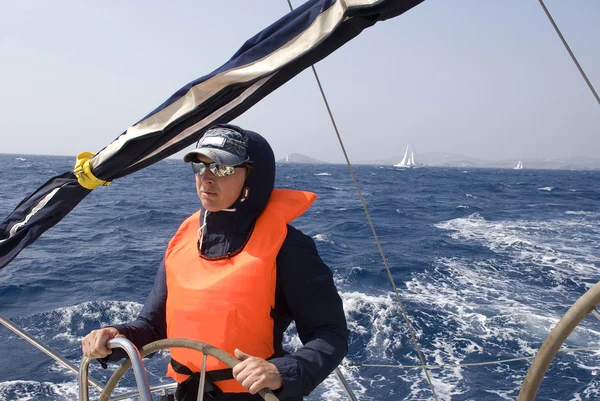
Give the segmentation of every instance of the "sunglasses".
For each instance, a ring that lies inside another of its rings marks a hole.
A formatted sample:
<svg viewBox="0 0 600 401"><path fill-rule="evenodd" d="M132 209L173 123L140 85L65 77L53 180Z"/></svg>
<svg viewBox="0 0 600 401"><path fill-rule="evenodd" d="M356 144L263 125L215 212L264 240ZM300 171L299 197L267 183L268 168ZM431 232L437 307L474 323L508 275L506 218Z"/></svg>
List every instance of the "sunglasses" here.
<svg viewBox="0 0 600 401"><path fill-rule="evenodd" d="M214 162L212 163L207 163L200 161L190 163L195 174L203 175L207 167L214 176L219 178L232 175L235 171L235 167L246 167L244 164L236 166L227 166L218 164Z"/></svg>

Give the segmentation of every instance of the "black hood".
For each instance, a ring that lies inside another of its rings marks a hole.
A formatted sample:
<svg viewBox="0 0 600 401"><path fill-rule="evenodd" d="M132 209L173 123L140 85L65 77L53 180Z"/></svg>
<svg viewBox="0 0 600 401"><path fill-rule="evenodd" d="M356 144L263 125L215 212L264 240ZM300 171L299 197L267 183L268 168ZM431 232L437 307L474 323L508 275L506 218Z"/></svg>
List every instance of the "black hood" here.
<svg viewBox="0 0 600 401"><path fill-rule="evenodd" d="M202 211L207 213L200 253L207 258L216 258L226 256L231 256L241 251L251 234L256 220L267 204L274 187L275 175L275 160L273 152L267 141L257 133L243 129L237 126L228 124L221 124L216 126L232 129L247 137L248 145L248 154L251 166L243 187L242 194L230 208L236 211L224 211L214 212ZM243 199L243 193L247 193L247 197Z"/></svg>

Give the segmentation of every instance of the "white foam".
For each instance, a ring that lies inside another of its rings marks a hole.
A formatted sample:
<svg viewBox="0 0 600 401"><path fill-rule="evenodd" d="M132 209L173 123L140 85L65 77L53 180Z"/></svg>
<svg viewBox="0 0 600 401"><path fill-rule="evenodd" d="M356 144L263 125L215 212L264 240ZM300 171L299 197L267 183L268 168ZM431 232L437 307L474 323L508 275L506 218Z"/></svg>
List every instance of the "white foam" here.
<svg viewBox="0 0 600 401"><path fill-rule="evenodd" d="M311 395L309 399L315 399L331 401L347 400L348 398L344 389L333 372L327 377ZM340 366L339 369L354 394L361 400L372 399L371 397L367 398L366 397L368 389L361 383L366 380L360 376L358 368L352 367Z"/></svg>
<svg viewBox="0 0 600 401"><path fill-rule="evenodd" d="M70 401L79 399L79 389L76 377L71 381L58 383L21 380L17 380L0 382L0 400L5 401L20 401L41 400L39 399L58 401ZM137 387L126 387L121 384L117 388L113 394L114 395L137 391ZM89 391L90 399L98 399L100 395L99 391L90 385ZM128 397L125 401L134 399Z"/></svg>
<svg viewBox="0 0 600 401"><path fill-rule="evenodd" d="M490 390L486 390L484 391L491 394L495 394L502 399L511 401L515 400L518 393L519 392L515 393L515 390L510 391Z"/></svg>
<svg viewBox="0 0 600 401"><path fill-rule="evenodd" d="M493 298L482 305L476 297L482 283L489 283L493 290L497 284L488 280L490 276L503 283L494 271L484 277L470 270L470 263L456 263L451 260L443 260L435 273L427 272L414 278L401 293L404 303L423 305L420 309L443 311L443 316L429 316L442 321L429 321L414 325L415 333L420 343L427 342L427 346L421 348L428 364L460 364L468 354L484 355L488 342L494 344L497 338L507 338L503 344L528 331L529 327L514 332L506 329L506 322L494 316L503 314L492 311L485 313L485 309L492 310ZM381 295L370 295L358 292L341 292L351 335L351 341L361 341L359 355L351 355L347 358L357 362L395 364L402 364L397 359L399 354L417 366L419 362L414 350L404 354L400 351L414 349L397 301L392 293ZM383 375L374 376L382 380L382 391L393 391L394 387L410 386L410 400L431 399L431 393L428 384L419 369L394 369ZM439 400L448 400L469 390L464 381L462 368L449 368L430 372ZM446 326L450 328L425 339L419 324ZM522 321L535 320L536 314L529 310L520 310L520 305L514 305ZM442 275L442 269L448 266L455 269ZM364 382L362 378L356 377L357 382ZM371 382L368 387L373 389L375 384ZM331 390L330 395L337 394L335 390ZM497 293L505 293L499 289Z"/></svg>
<svg viewBox="0 0 600 401"><path fill-rule="evenodd" d="M401 348L408 339L408 332L404 324L400 310L397 303L390 294L384 295L369 295L359 292L347 292L341 294L347 318L349 329L361 337L366 342L364 351L369 360L386 361L394 361L394 352Z"/></svg>
<svg viewBox="0 0 600 401"><path fill-rule="evenodd" d="M595 282L600 274L600 258L596 238L598 234L597 227L597 222L585 219L556 219L544 221L513 220L495 221L487 221L477 212L465 218L459 218L436 224L437 228L451 231L450 236L457 240L478 243L497 253L501 254L522 264L548 275L554 275L553 279L558 285L568 279L587 282L591 280Z"/></svg>
<svg viewBox="0 0 600 401"><path fill-rule="evenodd" d="M13 400L26 401L37 400L43 396L45 398L51 397L55 400L73 400L78 398L78 386L75 379L71 382L59 383L43 382L19 380L0 382L0 399L8 401Z"/></svg>
<svg viewBox="0 0 600 401"><path fill-rule="evenodd" d="M570 215L580 215L592 217L597 217L598 215L597 213L585 211L566 211L565 214Z"/></svg>
<svg viewBox="0 0 600 401"><path fill-rule="evenodd" d="M553 187L541 187L543 188L538 188L539 191L552 191L553 189Z"/></svg>
<svg viewBox="0 0 600 401"><path fill-rule="evenodd" d="M333 242L328 238L329 237L325 234L317 234L311 238L313 238L315 240L320 242L331 243Z"/></svg>
<svg viewBox="0 0 600 401"><path fill-rule="evenodd" d="M441 229L448 230L451 237L462 242L480 244L495 252L499 257L480 260L469 258L438 258L431 269L413 275L402 294L406 303L417 302L425 310L443 311L443 318L435 316L427 325L446 327L444 331L427 340L428 346L423 350L429 361L432 356L439 363L459 363L472 353L490 360L533 355L565 311L579 297L562 284L568 281L596 282L600 275L596 222L568 219L556 219L549 221L488 221L479 214L475 213L465 218L455 219L435 225ZM566 342L571 346L593 346L600 343L600 331L591 324L584 323L576 328ZM463 390L461 382L462 371L455 369L441 378L441 399L449 399ZM486 391L503 399L515 399L518 390L494 390ZM518 381L523 379L524 373L522 369L505 373ZM539 278L552 280L557 285L540 287ZM578 362L586 357L579 355L569 357ZM419 386L415 386L410 399L416 399L415 392ZM596 358L588 366L595 367ZM587 395L583 399L596 399ZM506 356L505 350L512 353Z"/></svg>
<svg viewBox="0 0 600 401"><path fill-rule="evenodd" d="M315 176L331 176L331 174L326 172L322 172L324 173L318 173L312 174Z"/></svg>
<svg viewBox="0 0 600 401"><path fill-rule="evenodd" d="M357 292L341 293L349 324L349 327L354 337L358 336L365 344L359 357L370 363L402 364L396 358L400 351L413 349L408 330L395 296L391 293L383 295L369 295ZM380 374L374 377L369 384L371 389L381 387L383 391L389 391L409 385L411 389L410 400L431 399L431 394L428 384L423 377L421 369L393 369L384 374ZM462 376L460 367L431 373L432 380L440 400L450 400L453 394L460 394L465 391L461 387ZM432 352L422 349L426 356L427 361L431 362L440 360L437 348ZM410 351L401 356L406 358L414 364L419 365L418 357L414 351ZM423 339L423 333L419 326L414 326L415 334L418 339ZM451 345L437 342L439 347L447 349ZM449 363L449 358L444 358L445 363ZM357 377L357 381L362 379Z"/></svg>
<svg viewBox="0 0 600 401"><path fill-rule="evenodd" d="M59 339L66 340L70 342L78 342L88 333L84 333L85 325L91 321L95 321L95 328L104 325L126 323L134 320L141 309L142 305L134 302L120 301L91 301L75 305L41 313L28 317L23 325L26 330L32 334L42 333L47 334L49 326L52 328L52 332L56 332L52 339Z"/></svg>
<svg viewBox="0 0 600 401"><path fill-rule="evenodd" d="M284 337L282 343L285 348L295 351L301 348L303 344L297 335L296 329L295 322L292 322L285 333L284 332Z"/></svg>
<svg viewBox="0 0 600 401"><path fill-rule="evenodd" d="M596 400L600 399L600 389L598 384L596 380L591 380L586 386L582 392L574 394L570 401L591 400ZM578 378L573 378L576 380Z"/></svg>

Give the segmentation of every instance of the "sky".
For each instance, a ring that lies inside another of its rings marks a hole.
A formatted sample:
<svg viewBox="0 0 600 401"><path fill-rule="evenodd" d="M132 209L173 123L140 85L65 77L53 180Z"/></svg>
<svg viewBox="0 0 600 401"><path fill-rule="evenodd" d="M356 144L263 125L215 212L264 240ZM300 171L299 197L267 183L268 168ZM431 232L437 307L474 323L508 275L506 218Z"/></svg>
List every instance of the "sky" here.
<svg viewBox="0 0 600 401"><path fill-rule="evenodd" d="M600 158L600 108L536 0L428 0L397 18L375 24L316 66L351 162L402 157L406 144L412 144L418 153L447 152L489 160L583 157ZM0 153L70 155L101 149L185 84L210 72L226 62L246 40L288 12L287 0L154 1L13 1L3 0L0 21ZM310 68L291 80L233 122L267 137L278 159L294 151L328 162L343 162L343 155ZM593 85L600 91L600 0L548 0L544 1Z"/></svg>

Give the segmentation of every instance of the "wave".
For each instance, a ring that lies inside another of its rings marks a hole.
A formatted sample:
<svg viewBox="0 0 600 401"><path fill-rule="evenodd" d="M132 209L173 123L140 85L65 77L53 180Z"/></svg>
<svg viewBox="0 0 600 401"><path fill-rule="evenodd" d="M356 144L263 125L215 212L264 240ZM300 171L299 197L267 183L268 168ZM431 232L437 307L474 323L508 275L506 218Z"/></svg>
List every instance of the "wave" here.
<svg viewBox="0 0 600 401"><path fill-rule="evenodd" d="M328 243L332 243L334 242L330 240L326 234L318 234L312 237L316 241L324 242Z"/></svg>
<svg viewBox="0 0 600 401"><path fill-rule="evenodd" d="M104 326L132 321L141 310L142 304L126 301L90 301L76 305L58 308L53 310L23 317L18 317L14 319L17 324L33 335L55 339L61 339L73 343L77 343L93 329Z"/></svg>
<svg viewBox="0 0 600 401"><path fill-rule="evenodd" d="M22 380L13 380L15 381L0 382L0 399L5 400L11 400L28 401L32 400L39 401L48 400L57 401L61 400L69 401L75 399L79 396L77 384L75 380L71 382L62 383L42 382Z"/></svg>
<svg viewBox="0 0 600 401"><path fill-rule="evenodd" d="M566 211L565 214L570 215L581 215L589 217L596 217L600 216L600 214L598 213L586 211Z"/></svg>
<svg viewBox="0 0 600 401"><path fill-rule="evenodd" d="M597 244L595 240L598 234L596 221L567 219L552 219L547 221L533 220L510 220L488 221L477 212L465 218L459 218L436 224L436 228L451 231L450 236L457 240L482 244L492 251L506 256L511 260L531 266L535 269L550 271L555 273L554 283L558 283L572 278L573 274L578 274L575 278L583 281L596 280L600 275L600 258Z"/></svg>

